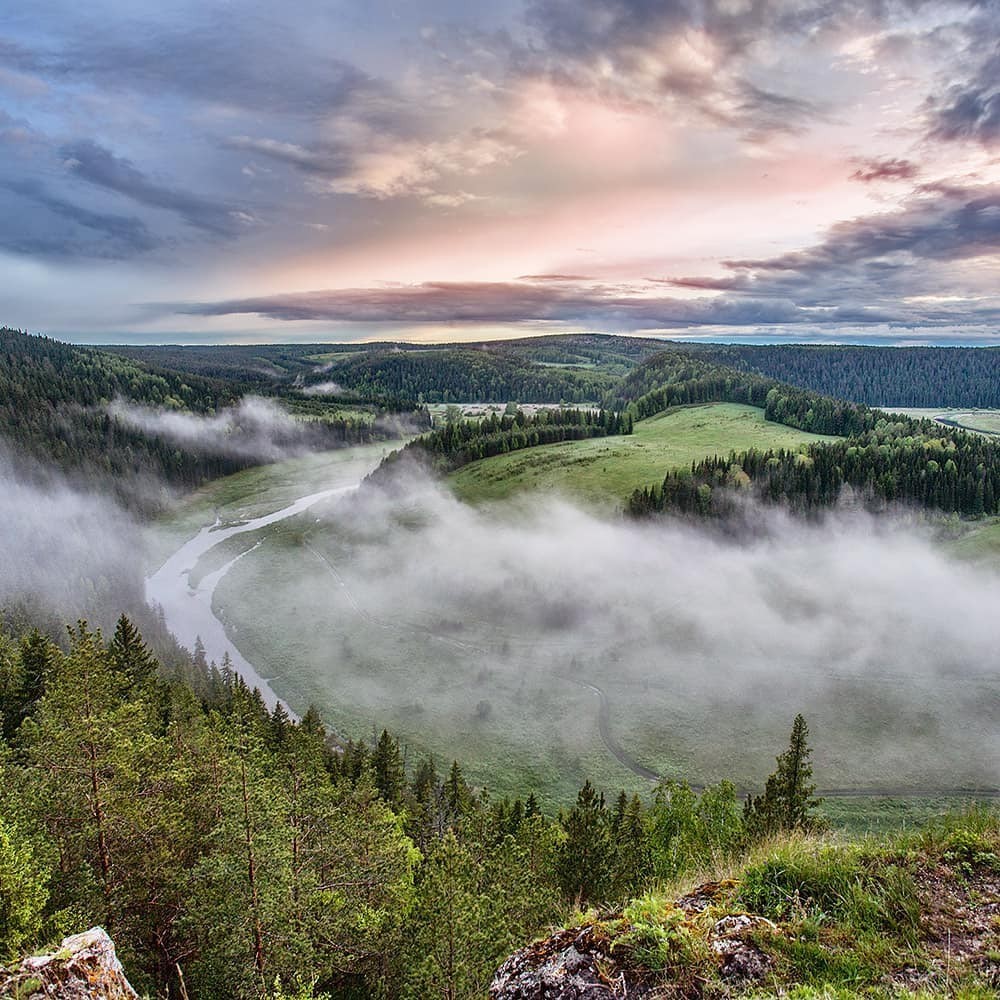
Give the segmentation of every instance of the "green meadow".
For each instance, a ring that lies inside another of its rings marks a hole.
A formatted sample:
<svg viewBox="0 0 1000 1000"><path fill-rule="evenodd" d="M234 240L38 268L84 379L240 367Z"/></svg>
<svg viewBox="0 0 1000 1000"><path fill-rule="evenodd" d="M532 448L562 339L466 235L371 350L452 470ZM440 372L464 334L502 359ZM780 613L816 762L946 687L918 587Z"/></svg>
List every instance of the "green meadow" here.
<svg viewBox="0 0 1000 1000"><path fill-rule="evenodd" d="M636 423L633 435L559 443L489 458L463 467L450 477L450 484L457 497L469 503L503 500L522 492L554 493L595 506L618 508L634 489L661 481L667 470L686 466L707 456L751 449L791 449L828 438L765 421L761 409L739 404L719 403L673 409Z"/></svg>

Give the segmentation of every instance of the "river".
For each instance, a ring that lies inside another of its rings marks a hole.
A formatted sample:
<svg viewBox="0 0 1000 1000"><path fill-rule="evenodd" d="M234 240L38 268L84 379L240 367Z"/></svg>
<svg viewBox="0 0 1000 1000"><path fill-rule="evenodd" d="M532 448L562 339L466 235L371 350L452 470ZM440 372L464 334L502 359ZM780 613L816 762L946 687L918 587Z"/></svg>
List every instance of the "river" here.
<svg viewBox="0 0 1000 1000"><path fill-rule="evenodd" d="M302 513L318 503L357 489L358 481L309 494L274 512L234 525L222 526L218 518L215 524L203 527L196 535L174 552L158 570L146 579L145 593L147 602L162 608L167 627L182 645L192 649L200 636L207 658L219 665L227 653L233 668L251 688L258 688L268 708L272 710L280 703L294 719L296 714L274 693L269 684L229 638L222 623L213 611L213 597L216 587L233 565L247 553L243 553L213 572L202 577L197 586L190 586L190 574L202 556L232 536L257 530Z"/></svg>

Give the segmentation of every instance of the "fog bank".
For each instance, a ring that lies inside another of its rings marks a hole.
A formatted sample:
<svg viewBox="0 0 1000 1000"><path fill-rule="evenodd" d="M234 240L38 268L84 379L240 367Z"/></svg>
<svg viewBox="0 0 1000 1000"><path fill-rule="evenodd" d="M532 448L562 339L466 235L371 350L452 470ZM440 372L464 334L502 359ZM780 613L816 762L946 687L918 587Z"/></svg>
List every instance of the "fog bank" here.
<svg viewBox="0 0 1000 1000"><path fill-rule="evenodd" d="M260 461L276 461L306 449L310 437L308 423L296 420L272 400L248 394L237 405L217 411L214 415L201 415L139 405L118 399L109 406L109 412L120 421L146 434L162 437L188 450Z"/></svg>

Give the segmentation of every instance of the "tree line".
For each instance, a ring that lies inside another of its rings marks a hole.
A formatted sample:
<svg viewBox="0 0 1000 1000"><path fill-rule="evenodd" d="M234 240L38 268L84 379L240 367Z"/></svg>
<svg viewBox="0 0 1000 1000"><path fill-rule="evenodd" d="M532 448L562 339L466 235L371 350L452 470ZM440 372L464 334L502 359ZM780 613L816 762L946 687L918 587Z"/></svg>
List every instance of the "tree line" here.
<svg viewBox="0 0 1000 1000"><path fill-rule="evenodd" d="M882 407L1000 407L1000 349L974 347L888 347L821 345L689 345L683 349L704 360L772 378L844 400Z"/></svg>
<svg viewBox="0 0 1000 1000"><path fill-rule="evenodd" d="M723 782L697 793L682 783L662 783L648 800L622 793L610 803L587 781L573 806L553 817L544 815L534 795L492 802L487 790L469 785L456 761L443 774L429 757L407 764L404 748L385 730L374 744L332 740L314 708L294 722L280 706L272 712L225 664L206 664L201 649L181 668L163 669L131 621L122 615L109 641L81 621L59 646L37 630L0 638L0 961L98 922L112 933L134 984L166 998L380 997L481 997L497 964L512 950L567 916L574 905L620 903L656 882L736 854L775 831L816 825L806 726L801 718L763 793L741 808L733 785Z"/></svg>
<svg viewBox="0 0 1000 1000"><path fill-rule="evenodd" d="M745 494L765 503L783 504L802 512L814 511L849 499L878 508L896 502L972 517L1000 513L1000 446L976 434L946 429L928 422L889 418L871 411L862 417L876 421L871 428L841 440L813 444L800 450L756 450L706 458L687 469L668 471L662 483L636 490L629 499L627 511L640 516L668 510L708 517L729 517L741 509L740 497Z"/></svg>
<svg viewBox="0 0 1000 1000"><path fill-rule="evenodd" d="M631 414L600 410L561 408L541 410L530 415L519 409L501 415L494 413L480 419L450 420L443 426L415 439L386 457L380 465L367 479L372 483L383 482L397 464L406 459L411 459L440 473L448 473L478 460L541 445L615 435L632 434L633 420Z"/></svg>
<svg viewBox="0 0 1000 1000"><path fill-rule="evenodd" d="M586 402L600 399L617 382L617 377L603 372L537 364L512 352L454 348L448 349L377 352L369 351L333 363L325 376L366 398L399 397L426 402L504 402L513 400L538 403Z"/></svg>

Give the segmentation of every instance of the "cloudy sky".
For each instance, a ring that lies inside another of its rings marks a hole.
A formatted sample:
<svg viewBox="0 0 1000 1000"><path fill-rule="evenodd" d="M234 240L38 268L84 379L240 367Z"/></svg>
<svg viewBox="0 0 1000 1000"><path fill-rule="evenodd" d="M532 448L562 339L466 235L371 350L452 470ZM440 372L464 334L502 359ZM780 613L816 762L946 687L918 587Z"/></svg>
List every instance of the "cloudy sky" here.
<svg viewBox="0 0 1000 1000"><path fill-rule="evenodd" d="M1000 2L983 0L497 0L487 4L442 0L293 0L285 5L252 0L36 0L4 6L0 22L0 322L81 341L174 341L397 338L435 340L586 330L685 336L932 342L996 342L1000 321Z"/></svg>

